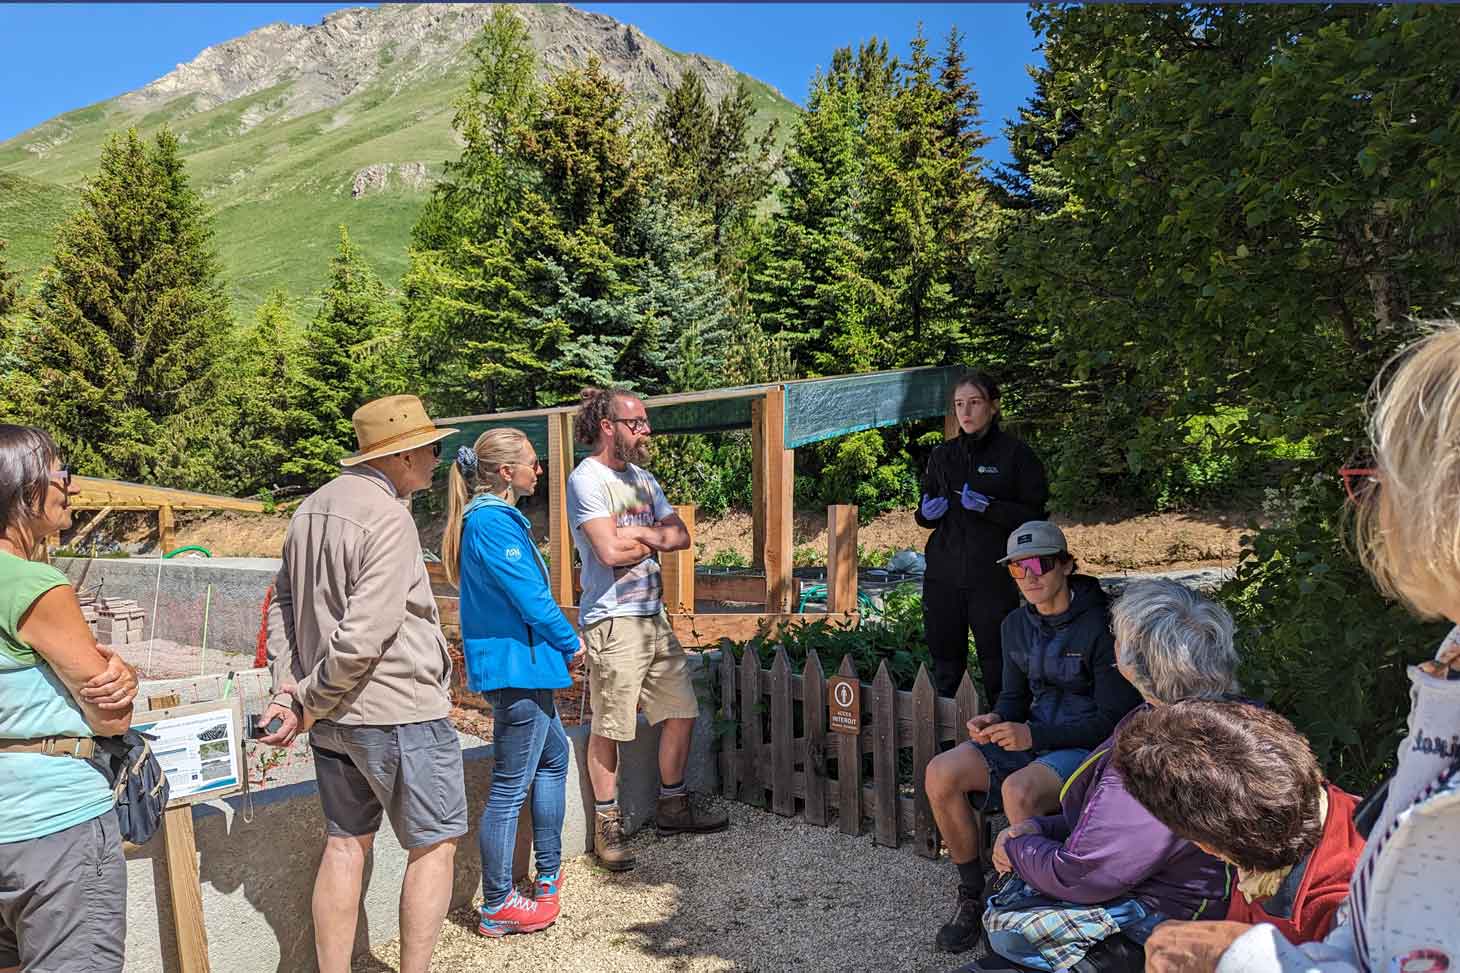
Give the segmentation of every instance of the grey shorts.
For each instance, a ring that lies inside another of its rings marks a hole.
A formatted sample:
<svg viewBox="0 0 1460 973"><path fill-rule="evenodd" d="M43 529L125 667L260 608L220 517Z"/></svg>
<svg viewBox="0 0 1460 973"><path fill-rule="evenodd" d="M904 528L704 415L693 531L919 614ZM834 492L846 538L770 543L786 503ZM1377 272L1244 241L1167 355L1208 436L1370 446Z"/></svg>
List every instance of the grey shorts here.
<svg viewBox="0 0 1460 973"><path fill-rule="evenodd" d="M459 736L447 718L437 720L396 726L345 725L328 722L316 723L309 731L327 834L339 837L373 835L379 829L383 812L387 814L400 845L408 850L463 836L467 830L467 810Z"/></svg>
<svg viewBox="0 0 1460 973"><path fill-rule="evenodd" d="M0 968L19 966L27 973L119 973L123 970L126 923L126 867L116 815L110 809L98 817L47 836L0 844Z"/></svg>

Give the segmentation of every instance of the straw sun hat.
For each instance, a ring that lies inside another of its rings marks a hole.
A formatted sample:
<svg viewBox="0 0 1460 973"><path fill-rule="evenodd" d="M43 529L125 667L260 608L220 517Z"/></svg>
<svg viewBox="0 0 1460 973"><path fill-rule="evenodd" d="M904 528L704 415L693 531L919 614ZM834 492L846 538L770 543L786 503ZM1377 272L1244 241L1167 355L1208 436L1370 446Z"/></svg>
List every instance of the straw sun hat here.
<svg viewBox="0 0 1460 973"><path fill-rule="evenodd" d="M341 465L348 467L373 459L410 450L437 442L458 431L452 428L438 428L431 420L419 398L412 395L395 395L371 401L356 410L352 418L359 448L356 452L341 459Z"/></svg>

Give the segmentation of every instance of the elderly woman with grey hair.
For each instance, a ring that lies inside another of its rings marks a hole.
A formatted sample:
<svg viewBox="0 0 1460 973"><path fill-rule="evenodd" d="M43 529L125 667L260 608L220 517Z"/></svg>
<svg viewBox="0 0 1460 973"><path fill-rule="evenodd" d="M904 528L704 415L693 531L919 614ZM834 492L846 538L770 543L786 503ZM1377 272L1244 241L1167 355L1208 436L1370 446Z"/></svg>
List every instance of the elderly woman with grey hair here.
<svg viewBox="0 0 1460 973"><path fill-rule="evenodd" d="M1143 960L1140 946L1162 920L1224 916L1227 896L1226 867L1190 842L1177 837L1128 794L1111 761L1115 741L1129 715L1064 786L1060 812L1003 830L993 852L995 868L1013 877L990 896L983 922L995 957L977 961L965 970L1009 970L1003 959L1034 970L1140 970ZM1173 581L1157 580L1132 583L1111 609L1118 670L1141 692L1146 705L1133 712L1190 698L1221 698L1236 693L1237 656L1232 644L1233 620L1224 607Z"/></svg>

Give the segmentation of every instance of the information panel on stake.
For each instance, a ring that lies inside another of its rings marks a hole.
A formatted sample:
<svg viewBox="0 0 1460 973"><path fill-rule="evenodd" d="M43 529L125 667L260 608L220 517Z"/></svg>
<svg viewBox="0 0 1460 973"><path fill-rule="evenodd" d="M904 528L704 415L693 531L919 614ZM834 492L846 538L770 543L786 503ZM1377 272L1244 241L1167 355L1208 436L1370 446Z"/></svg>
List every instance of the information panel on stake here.
<svg viewBox="0 0 1460 973"><path fill-rule="evenodd" d="M235 698L172 707L145 713L146 722L134 724L133 729L154 737L149 743L168 780L170 791L169 807L225 797L242 791L243 781L241 699Z"/></svg>
<svg viewBox="0 0 1460 973"><path fill-rule="evenodd" d="M857 679L838 676L828 677L827 686L829 714L828 727L831 731L853 735L860 733L860 683Z"/></svg>

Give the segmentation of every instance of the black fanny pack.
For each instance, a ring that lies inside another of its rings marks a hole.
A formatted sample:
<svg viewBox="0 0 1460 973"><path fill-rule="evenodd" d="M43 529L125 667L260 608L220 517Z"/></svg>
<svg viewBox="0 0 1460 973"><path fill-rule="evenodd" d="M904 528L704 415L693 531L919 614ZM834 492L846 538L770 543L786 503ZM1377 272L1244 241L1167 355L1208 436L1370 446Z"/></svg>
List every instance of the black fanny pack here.
<svg viewBox="0 0 1460 973"><path fill-rule="evenodd" d="M149 744L155 737L129 729L124 735L94 738L98 752L92 758L105 773L113 788L116 814L122 839L137 845L144 844L152 838L160 825L170 794L168 781Z"/></svg>

